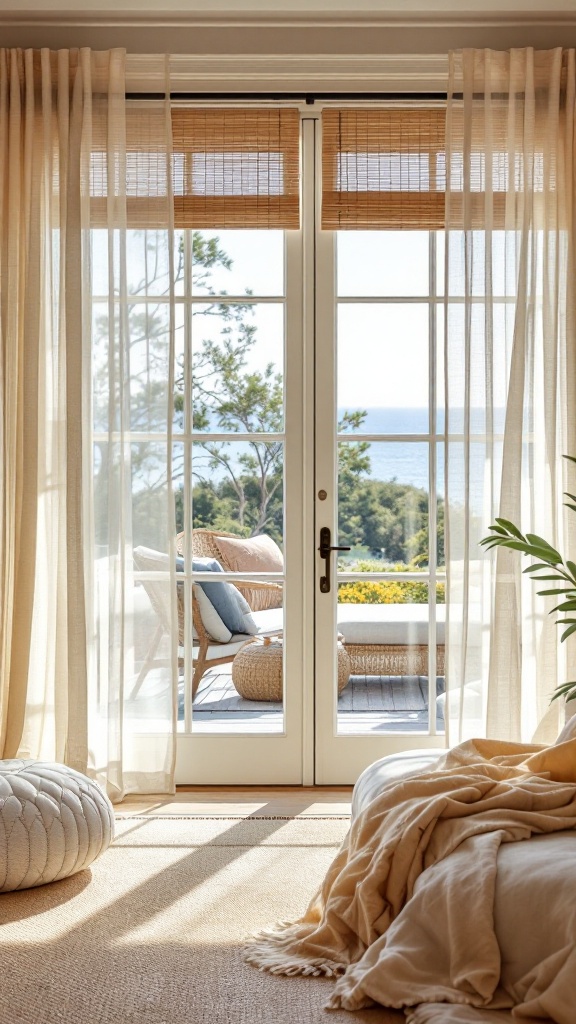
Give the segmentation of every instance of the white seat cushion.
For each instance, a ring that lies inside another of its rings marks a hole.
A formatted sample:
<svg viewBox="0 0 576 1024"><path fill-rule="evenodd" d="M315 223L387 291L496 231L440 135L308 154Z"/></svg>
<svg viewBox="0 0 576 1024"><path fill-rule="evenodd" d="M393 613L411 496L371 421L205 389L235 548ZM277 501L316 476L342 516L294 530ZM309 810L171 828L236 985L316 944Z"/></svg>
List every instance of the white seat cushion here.
<svg viewBox="0 0 576 1024"><path fill-rule="evenodd" d="M251 613L258 626L257 636L275 636L283 631L283 608L273 608ZM229 642L222 644L209 645L207 652L207 660L234 656L250 638L243 634L236 634L231 636Z"/></svg>
<svg viewBox="0 0 576 1024"><path fill-rule="evenodd" d="M338 629L343 634L345 643L363 645L428 645L428 604L384 604L380 605L362 604L338 604L337 615ZM439 604L436 608L437 630L437 642L442 646L445 641L445 606Z"/></svg>
<svg viewBox="0 0 576 1024"><path fill-rule="evenodd" d="M258 626L258 635L262 636L271 635L276 635L283 631L284 623L284 616L282 608L271 608L255 612L251 614Z"/></svg>

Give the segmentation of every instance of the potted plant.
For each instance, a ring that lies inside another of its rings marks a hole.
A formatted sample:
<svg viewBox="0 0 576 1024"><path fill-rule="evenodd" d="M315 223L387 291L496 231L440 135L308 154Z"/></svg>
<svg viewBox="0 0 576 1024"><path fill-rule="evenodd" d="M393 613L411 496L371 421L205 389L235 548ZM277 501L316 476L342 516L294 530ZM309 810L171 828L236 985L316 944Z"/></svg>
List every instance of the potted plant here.
<svg viewBox="0 0 576 1024"><path fill-rule="evenodd" d="M536 561L522 570L538 583L554 583L563 585L536 591L541 596L556 595L562 597L560 602L549 614L562 613L558 619L556 624L564 627L560 640L564 642L576 629L576 563L568 559L564 560L559 552L540 536L529 533L525 535L510 521L502 518L497 518L494 524L489 527L492 532L479 542L488 550L498 546L520 551L524 555L533 557ZM563 696L566 701L576 698L576 680L558 685L552 694L551 701ZM576 495L564 491L568 500L563 504L576 513ZM576 464L576 457L563 456L570 461Z"/></svg>

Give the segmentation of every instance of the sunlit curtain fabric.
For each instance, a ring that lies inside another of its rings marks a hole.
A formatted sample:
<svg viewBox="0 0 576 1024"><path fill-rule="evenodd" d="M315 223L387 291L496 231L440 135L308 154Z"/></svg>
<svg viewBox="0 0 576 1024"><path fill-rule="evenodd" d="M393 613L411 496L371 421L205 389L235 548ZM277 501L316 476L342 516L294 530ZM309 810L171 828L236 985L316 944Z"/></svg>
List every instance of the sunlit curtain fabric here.
<svg viewBox="0 0 576 1024"><path fill-rule="evenodd" d="M176 354L175 261L183 256L174 246L173 180L168 57L150 57L146 66L147 89L158 99L126 101L123 75L112 81L112 91L99 99L92 125L91 162L91 410L92 448L90 466L91 509L90 538L92 577L89 647L89 685L90 767L115 801L130 793L170 792L174 787L175 735L177 709L178 641L174 497L172 488L173 426ZM143 556L142 547L152 552L153 570Z"/></svg>
<svg viewBox="0 0 576 1024"><path fill-rule="evenodd" d="M0 578L0 755L55 759L96 776L115 800L126 792L170 790L173 780L177 629L172 634L173 597L167 599L158 665L153 665L137 702L130 697L159 619L134 575L133 550L141 518L150 526L145 539L165 552L165 593L175 582L170 554L173 514L170 478L174 314L169 302L163 313L165 329L161 356L149 339L147 328L153 310L130 299L141 285L144 265L163 265L165 294L169 294L171 243L170 111L168 99L138 106L140 145L129 151L131 116L125 99L124 51L97 53L84 49L63 52L0 50ZM130 229L131 204L136 201L153 231ZM161 61L155 91L165 93L164 65ZM162 389L152 387L151 375L162 377ZM152 430L160 439L155 446L148 441Z"/></svg>
<svg viewBox="0 0 576 1024"><path fill-rule="evenodd" d="M93 81L107 82L109 57L92 57L88 51L29 51L0 50L0 397L1 416L0 573L0 660L1 756L50 756L79 768L86 767L88 747L87 718L87 627L83 522L83 467L87 441L82 414L83 375L89 337L85 329L86 291L89 284L86 238L82 230L89 218L85 137L90 122Z"/></svg>
<svg viewBox="0 0 576 1024"><path fill-rule="evenodd" d="M575 78L574 51L517 49L506 53L468 50L451 55L446 137L446 479L448 590L448 739L451 744L475 734L511 740L553 740L557 732L561 703L548 704L555 685L576 677L576 662L573 642L560 646L558 628L548 613L559 600L536 596L534 583L521 572L528 562L503 548L489 554L477 544L498 515L511 520L525 532L537 533L575 558L574 514L563 507L562 491L576 491L573 467L561 456L576 453L576 345L574 295L574 156Z"/></svg>

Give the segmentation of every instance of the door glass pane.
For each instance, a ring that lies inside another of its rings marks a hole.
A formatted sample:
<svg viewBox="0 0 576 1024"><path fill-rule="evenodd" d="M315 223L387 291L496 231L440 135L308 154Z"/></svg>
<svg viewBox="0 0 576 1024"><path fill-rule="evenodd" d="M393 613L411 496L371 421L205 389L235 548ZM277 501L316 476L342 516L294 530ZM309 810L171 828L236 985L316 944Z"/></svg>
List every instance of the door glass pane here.
<svg viewBox="0 0 576 1024"><path fill-rule="evenodd" d="M428 731L429 557L429 518L428 509L429 447L428 443L400 442L339 442L339 545L350 545L350 552L340 554L337 617L338 629L337 656L340 685L347 670L350 677L338 700L338 732L363 732ZM443 637L443 612L437 610L437 642ZM437 686L443 687L443 659L438 653ZM444 605L444 583L436 585L436 602Z"/></svg>
<svg viewBox="0 0 576 1024"><path fill-rule="evenodd" d="M192 728L194 732L282 733L284 728L284 682L285 678L283 588L281 581L267 584L242 581L239 573L232 582L196 581L197 572L186 580L190 590L191 616L195 635L193 662L195 674L207 643L209 650L218 647L218 656L229 659L208 667L194 683ZM184 724L184 679L182 675L179 690L179 728ZM200 565L203 559L197 558L193 564Z"/></svg>
<svg viewBox="0 0 576 1024"><path fill-rule="evenodd" d="M211 440L209 436L192 443L190 465L185 468L186 448L184 444L174 446L174 485L177 534L186 528L184 487L186 478L190 475L192 482L191 507L193 528L214 531L220 535L227 533L246 538L264 534L271 540L270 551L278 547L281 555L283 548L284 525L283 442ZM267 560L260 571L272 571Z"/></svg>
<svg viewBox="0 0 576 1024"><path fill-rule="evenodd" d="M193 295L242 295L279 296L284 295L284 232L277 230L229 230L207 231L191 232L192 248L192 263L191 290Z"/></svg>
<svg viewBox="0 0 576 1024"><path fill-rule="evenodd" d="M111 291L117 295L126 293L131 296L167 296L170 291L169 283L172 270L169 254L169 236L167 231L150 229L127 230L123 237L119 231L111 233L104 229L92 229L91 234L92 262L92 294L94 298L108 296L111 285L109 274L111 265L116 274L120 267L124 268L124 260L119 258L120 239L125 236L126 252L126 281L113 280ZM182 233L175 232L174 284L177 292L179 281L179 255L182 250ZM109 261L110 245L112 246L113 260Z"/></svg>
<svg viewBox="0 0 576 1024"><path fill-rule="evenodd" d="M347 410L362 411L363 417L344 423L341 429L357 429L363 432L398 433L427 432L429 337L429 316L427 304L405 304L347 303L339 306L337 330L338 372L338 406L341 420Z"/></svg>
<svg viewBox="0 0 576 1024"><path fill-rule="evenodd" d="M428 231L354 231L338 232L337 239L337 286L339 296L427 296L429 289Z"/></svg>
<svg viewBox="0 0 576 1024"><path fill-rule="evenodd" d="M352 551L343 557L349 566L359 561L381 571L392 565L400 564L406 567L427 554L429 447L427 443L415 442L371 442L341 441L338 447L339 457L339 540L341 544L350 544Z"/></svg>
<svg viewBox="0 0 576 1024"><path fill-rule="evenodd" d="M223 303L194 303L191 310L192 360L192 379L190 383L192 398L193 431L243 433L278 432L283 430L284 308L283 303L251 304ZM177 388L182 408L185 383L183 361L177 379Z"/></svg>
<svg viewBox="0 0 576 1024"><path fill-rule="evenodd" d="M180 635L179 729L208 733L278 733L284 730L284 434L284 238L282 232L240 231L184 232L185 268L192 268L182 306L182 344L177 350L175 413L178 436L173 448L173 471ZM227 296L245 296L247 301L225 301ZM279 296L279 301L262 301L269 295Z"/></svg>
<svg viewBox="0 0 576 1024"><path fill-rule="evenodd" d="M430 619L429 588L427 582L395 580L375 581L367 577L366 581L339 583L337 659L338 671L338 734L428 733L429 725L429 625ZM443 733L444 653L444 584L436 584L436 675L435 682L437 730Z"/></svg>
<svg viewBox="0 0 576 1024"><path fill-rule="evenodd" d="M332 668L337 697L337 735L410 733L429 734L431 699L435 702L438 732L443 730L445 580L431 577L430 545L435 544L437 563L443 571L443 449L429 433L443 423L444 395L439 379L443 374L443 320L437 309L438 280L435 266L438 244L428 232L339 232L337 242L338 544L351 547L338 555L336 630ZM435 516L430 526L429 480L436 479ZM436 295L430 292L436 275ZM430 372L437 375L431 387ZM355 296L369 301L350 301Z"/></svg>

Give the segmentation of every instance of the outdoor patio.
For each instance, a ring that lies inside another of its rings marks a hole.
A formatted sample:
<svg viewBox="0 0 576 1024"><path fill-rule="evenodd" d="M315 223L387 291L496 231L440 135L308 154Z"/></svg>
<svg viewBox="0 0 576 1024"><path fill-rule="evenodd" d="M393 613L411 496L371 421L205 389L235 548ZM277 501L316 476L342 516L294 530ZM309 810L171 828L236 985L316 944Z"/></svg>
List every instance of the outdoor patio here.
<svg viewBox="0 0 576 1024"><path fill-rule="evenodd" d="M428 726L428 678L421 676L353 675L338 699L338 732L367 732L426 731ZM230 665L216 667L205 674L193 704L193 727L206 731L260 732L281 731L283 727L282 705L278 702L256 701L246 700L239 695L232 682ZM438 676L436 684L437 695L444 691L444 677Z"/></svg>

